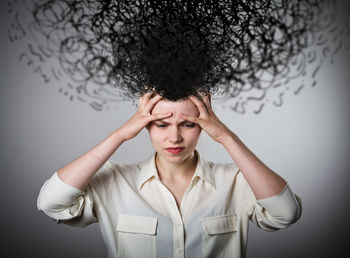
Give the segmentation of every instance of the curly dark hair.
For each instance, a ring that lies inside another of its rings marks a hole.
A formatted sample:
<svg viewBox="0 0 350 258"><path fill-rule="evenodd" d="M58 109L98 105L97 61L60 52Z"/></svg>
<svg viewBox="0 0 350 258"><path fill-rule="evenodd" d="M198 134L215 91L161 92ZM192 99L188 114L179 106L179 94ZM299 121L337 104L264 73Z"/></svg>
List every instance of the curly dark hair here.
<svg viewBox="0 0 350 258"><path fill-rule="evenodd" d="M306 33L315 30L315 18L324 1L318 0L279 1L265 0L208 0L204 1L170 0L157 1L151 0L139 0L135 1L121 0L78 1L72 0L42 0L36 1L33 11L35 21L33 25L40 33L44 34L48 42L59 40L57 50L50 45L50 50L57 53L60 61L69 75L80 81L92 81L100 85L111 84L125 90L130 97L137 97L146 92L150 87L168 99L175 100L203 92L215 92L220 85L233 94L238 94L244 85L248 83L252 87L259 87L259 75L264 71L276 76L284 70L290 59L308 45Z"/></svg>
<svg viewBox="0 0 350 258"><path fill-rule="evenodd" d="M278 80L285 77L284 86L291 78L296 77L292 70L296 67L298 74L304 76L306 63L315 62L317 54L309 51L308 47L315 45L324 47L322 54L325 58L331 50L333 56L341 47L337 46L334 51L325 45L325 36L316 33L327 30L333 32L333 39L343 33L344 29L330 28L336 12L326 13L335 8L335 0L149 0L87 0L83 1L71 0L34 0L30 1L18 0L23 2L32 19L29 25L29 31L38 44L34 46L29 42L27 52L21 54L21 59L32 65L34 59L39 60L39 64L33 67L36 72L40 72L46 83L50 80L48 72L59 81L62 74L67 74L74 83L68 83L69 88L102 101L102 105L95 102L93 107L100 110L104 102L117 96L116 91L124 99L134 100L147 91L154 90L169 100L177 100L203 93L219 94L229 100L247 93L251 94L246 99L261 100L265 95L267 89L280 87ZM14 23L9 31L10 40L14 41L18 38L17 34L26 34L26 28L19 23L20 13L14 13ZM53 57L59 60L60 68L42 72L49 66L45 62ZM252 92L262 92L262 97L253 97ZM318 71L318 66L311 77Z"/></svg>

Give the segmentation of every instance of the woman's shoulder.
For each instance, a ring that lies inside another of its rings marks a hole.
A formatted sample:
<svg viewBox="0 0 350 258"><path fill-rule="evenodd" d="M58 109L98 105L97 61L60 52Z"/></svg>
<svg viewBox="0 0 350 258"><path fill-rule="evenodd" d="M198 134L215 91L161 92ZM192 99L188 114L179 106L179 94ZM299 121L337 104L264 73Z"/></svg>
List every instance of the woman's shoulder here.
<svg viewBox="0 0 350 258"><path fill-rule="evenodd" d="M239 186L240 190L245 189L249 190L250 189L246 179L236 164L232 162L230 163L216 163L208 161L208 163L215 178L215 180L219 185L226 184L228 183L233 184L237 187Z"/></svg>
<svg viewBox="0 0 350 258"><path fill-rule="evenodd" d="M104 165L107 169L108 170L114 173L122 173L129 172L129 171L133 170L138 167L138 163L117 163L117 161L112 160L108 160Z"/></svg>
<svg viewBox="0 0 350 258"><path fill-rule="evenodd" d="M213 173L216 177L219 176L225 176L234 177L241 181L246 181L245 177L244 177L239 168L234 162L226 162L228 163L220 162L216 162L203 160L203 163L207 164L211 169Z"/></svg>
<svg viewBox="0 0 350 258"><path fill-rule="evenodd" d="M129 177L134 175L134 173L133 173L137 168L137 164L132 163L128 164L122 163L117 163L117 162L113 160L109 160L104 163L104 164L96 173L92 178L91 180L91 184L95 185L99 184L103 184L105 185L111 183L119 177Z"/></svg>
<svg viewBox="0 0 350 258"><path fill-rule="evenodd" d="M225 163L223 162L216 162L208 160L204 157L197 151L195 152L197 153L200 159L199 164L203 169L210 169L214 173L237 173L238 166L237 168L237 166L233 161Z"/></svg>
<svg viewBox="0 0 350 258"><path fill-rule="evenodd" d="M238 166L234 163L232 162L228 163L216 162L203 160L203 163L208 165L214 173L231 173L235 174L239 172L239 170Z"/></svg>
<svg viewBox="0 0 350 258"><path fill-rule="evenodd" d="M210 167L211 165L212 169L216 171L216 170L221 171L231 171L236 169L237 168L238 168L235 163L216 163L211 161L207 161Z"/></svg>

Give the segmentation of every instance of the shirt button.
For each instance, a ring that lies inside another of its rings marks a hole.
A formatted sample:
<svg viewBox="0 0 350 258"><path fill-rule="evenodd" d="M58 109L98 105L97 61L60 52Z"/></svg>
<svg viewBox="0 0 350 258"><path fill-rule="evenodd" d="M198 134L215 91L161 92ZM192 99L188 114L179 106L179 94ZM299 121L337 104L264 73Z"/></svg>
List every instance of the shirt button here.
<svg viewBox="0 0 350 258"><path fill-rule="evenodd" d="M181 248L177 248L176 251L177 254L182 254L183 252L183 250Z"/></svg>

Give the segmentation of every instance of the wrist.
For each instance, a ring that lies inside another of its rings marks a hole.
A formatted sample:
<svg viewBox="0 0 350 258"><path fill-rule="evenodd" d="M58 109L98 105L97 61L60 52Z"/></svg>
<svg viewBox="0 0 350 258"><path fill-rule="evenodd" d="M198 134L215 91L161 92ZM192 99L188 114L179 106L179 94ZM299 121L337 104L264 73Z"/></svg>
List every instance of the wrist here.
<svg viewBox="0 0 350 258"><path fill-rule="evenodd" d="M221 142L224 147L229 146L238 141L236 139L238 138L234 133L230 131L231 132L227 132L222 138L222 141Z"/></svg>
<svg viewBox="0 0 350 258"><path fill-rule="evenodd" d="M123 134L123 132L121 128L120 128L116 129L116 130L112 132L111 136L116 145L120 146L123 142L127 141L127 137Z"/></svg>

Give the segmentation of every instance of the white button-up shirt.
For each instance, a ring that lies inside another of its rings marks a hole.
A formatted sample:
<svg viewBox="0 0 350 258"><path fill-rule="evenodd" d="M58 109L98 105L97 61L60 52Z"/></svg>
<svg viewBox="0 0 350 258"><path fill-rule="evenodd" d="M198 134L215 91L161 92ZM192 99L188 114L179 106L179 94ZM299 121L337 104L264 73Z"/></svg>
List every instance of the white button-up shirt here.
<svg viewBox="0 0 350 258"><path fill-rule="evenodd" d="M301 213L301 201L291 190L288 183L279 195L263 199L257 200L245 178L234 163L228 164L215 164L201 159L199 153L195 150L198 159L196 168L191 181L183 196L179 209L174 197L161 181L157 172L155 161L155 152L148 160L136 164L118 165L111 161L107 161L103 167L94 175L84 192L62 181L55 172L53 176L45 182L40 192L37 203L39 209L59 223L61 222L75 226L85 226L94 222L99 222L102 234L107 247L109 257L156 257L165 258L172 257L177 258L188 257L223 257L238 258L245 257L247 242L249 220L253 221L260 228L271 231L287 227L298 219Z"/></svg>

